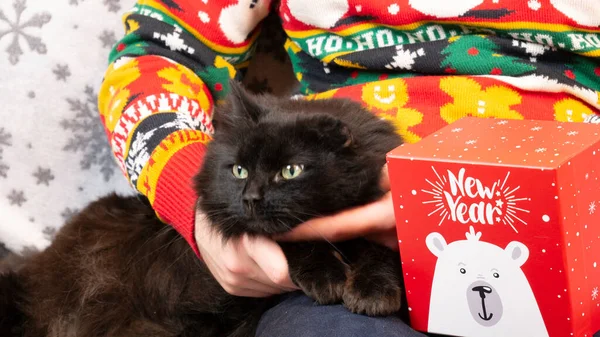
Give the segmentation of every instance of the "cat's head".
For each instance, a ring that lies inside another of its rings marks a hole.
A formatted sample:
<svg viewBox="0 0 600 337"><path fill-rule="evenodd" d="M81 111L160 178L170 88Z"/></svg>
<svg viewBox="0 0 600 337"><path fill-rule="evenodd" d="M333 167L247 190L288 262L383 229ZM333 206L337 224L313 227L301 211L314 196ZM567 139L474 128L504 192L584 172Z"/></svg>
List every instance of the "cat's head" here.
<svg viewBox="0 0 600 337"><path fill-rule="evenodd" d="M237 84L233 84L226 103L216 109L213 119L215 133L205 155L202 168L196 179L196 187L200 200L199 207L206 214L213 225L226 237L235 237L245 233L267 235L285 232L313 217L331 214L346 208L372 201L383 193L378 188L379 172L385 161L385 153L368 147L367 136L351 124L364 124L361 118L378 127L388 133L387 140L394 138L390 144L397 145L397 137L390 126L371 115L357 104L339 100L306 101L251 95ZM345 122L338 117L345 113L350 119Z"/></svg>

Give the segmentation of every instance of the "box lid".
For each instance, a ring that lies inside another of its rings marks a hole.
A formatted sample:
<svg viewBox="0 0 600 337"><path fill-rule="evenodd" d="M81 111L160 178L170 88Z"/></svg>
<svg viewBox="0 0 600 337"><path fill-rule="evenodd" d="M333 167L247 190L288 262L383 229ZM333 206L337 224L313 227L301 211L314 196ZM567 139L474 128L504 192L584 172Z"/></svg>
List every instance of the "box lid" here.
<svg viewBox="0 0 600 337"><path fill-rule="evenodd" d="M579 153L600 141L600 126L595 124L569 123L550 121L526 120L510 120L468 117L459 120L414 144L405 144L395 149L389 153L389 157L404 158L416 160L424 160L445 161L459 163L484 163L494 165L553 169L559 167ZM593 150L600 153L600 148Z"/></svg>

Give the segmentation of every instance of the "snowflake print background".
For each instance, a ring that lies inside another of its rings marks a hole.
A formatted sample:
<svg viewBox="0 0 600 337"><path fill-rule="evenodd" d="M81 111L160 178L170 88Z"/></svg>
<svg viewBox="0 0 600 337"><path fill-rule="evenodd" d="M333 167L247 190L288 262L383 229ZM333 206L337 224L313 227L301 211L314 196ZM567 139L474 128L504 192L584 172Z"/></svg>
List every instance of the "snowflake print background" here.
<svg viewBox="0 0 600 337"><path fill-rule="evenodd" d="M20 43L24 40L31 51L34 51L40 54L46 54L47 50L47 46L43 43L41 38L29 33L36 28L41 28L51 20L51 16L48 12L37 13L27 19L24 13L27 9L26 0L15 0L12 5L14 11L13 20L0 6L0 42L4 38L12 39L6 50L9 56L9 62L14 65L18 63L22 54L24 53Z"/></svg>
<svg viewBox="0 0 600 337"><path fill-rule="evenodd" d="M5 248L16 252L40 250L47 246L66 219L98 197L113 192L125 195L134 193L111 156L107 138L99 118L97 96L101 81L107 68L110 50L124 34L121 19L124 10L134 7L135 0L0 0L0 80L0 100L2 104L0 111L0 258Z"/></svg>
<svg viewBox="0 0 600 337"><path fill-rule="evenodd" d="M103 3L106 7L108 11L117 13L116 12L120 11L122 7L120 3L122 1L118 0L103 0ZM84 0L69 0L69 4L75 6L77 6L84 2Z"/></svg>
<svg viewBox="0 0 600 337"><path fill-rule="evenodd" d="M6 178L9 167L7 163L3 162L3 148L11 145L11 144L10 140L11 136L5 129L0 127L0 178Z"/></svg>
<svg viewBox="0 0 600 337"><path fill-rule="evenodd" d="M75 113L72 119L63 119L60 124L64 129L72 132L72 136L68 140L63 149L66 151L81 152L83 156L80 162L81 169L88 170L94 167L98 167L106 182L115 172L115 162L112 154L102 125L97 112L97 96L92 87L87 86L84 91L85 95L83 100L69 98L67 100L70 106L70 110Z"/></svg>

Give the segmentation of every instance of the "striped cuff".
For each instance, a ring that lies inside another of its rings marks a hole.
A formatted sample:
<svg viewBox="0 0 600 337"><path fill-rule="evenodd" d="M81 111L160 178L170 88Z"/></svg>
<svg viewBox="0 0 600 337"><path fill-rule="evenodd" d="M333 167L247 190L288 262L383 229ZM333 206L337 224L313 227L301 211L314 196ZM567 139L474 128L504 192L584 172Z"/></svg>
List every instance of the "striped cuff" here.
<svg viewBox="0 0 600 337"><path fill-rule="evenodd" d="M194 236L195 212L195 207L197 196L194 190L193 178L197 173L201 165L205 150L206 145L201 142L194 142L186 145L175 152L168 160L160 172L155 187L154 193L148 193L154 197L150 199L154 209L161 220L173 226L174 229L183 236L190 245L196 254L200 257L197 245Z"/></svg>

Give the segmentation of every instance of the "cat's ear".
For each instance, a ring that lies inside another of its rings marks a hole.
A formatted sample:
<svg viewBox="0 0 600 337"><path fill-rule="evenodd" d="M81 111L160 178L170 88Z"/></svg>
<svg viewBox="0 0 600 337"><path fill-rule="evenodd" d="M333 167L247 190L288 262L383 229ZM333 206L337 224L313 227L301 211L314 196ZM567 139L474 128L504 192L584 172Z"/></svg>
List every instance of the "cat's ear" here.
<svg viewBox="0 0 600 337"><path fill-rule="evenodd" d="M352 147L354 144L354 139L348 126L340 120L332 116L323 114L323 115L316 114L309 117L305 122L305 126L307 131L316 135L317 139L325 146L333 150L338 150Z"/></svg>
<svg viewBox="0 0 600 337"><path fill-rule="evenodd" d="M216 110L213 119L215 130L233 128L248 125L256 124L263 113L264 109L260 103L256 96L247 91L239 82L232 80L229 83L230 90L223 105Z"/></svg>

